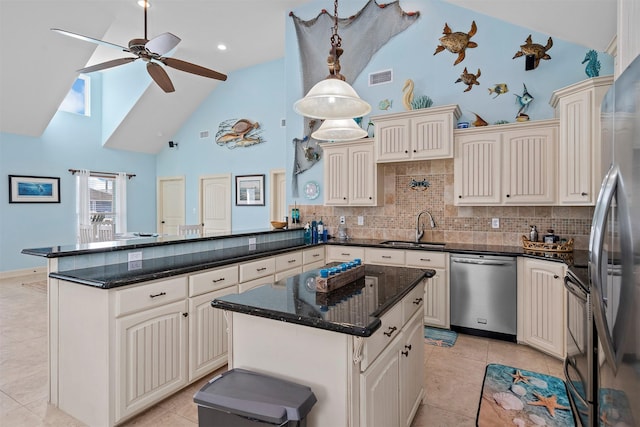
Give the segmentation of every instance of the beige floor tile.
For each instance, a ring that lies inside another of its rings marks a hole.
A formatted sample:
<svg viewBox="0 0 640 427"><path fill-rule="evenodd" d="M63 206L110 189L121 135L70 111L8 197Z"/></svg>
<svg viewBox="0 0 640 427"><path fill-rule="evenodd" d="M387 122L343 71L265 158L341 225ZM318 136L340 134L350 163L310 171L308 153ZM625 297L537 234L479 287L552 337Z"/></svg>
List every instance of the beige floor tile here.
<svg viewBox="0 0 640 427"><path fill-rule="evenodd" d="M457 378L464 379L465 383L482 384L486 362L467 358L451 353L449 349L443 348L435 348L431 356L426 363L426 373L436 374L442 376L447 376L451 378ZM429 380L428 374L426 379Z"/></svg>
<svg viewBox="0 0 640 427"><path fill-rule="evenodd" d="M496 363L541 373L548 374L549 370L546 361L547 356L543 353L524 345L499 341L495 340L490 340L488 349L487 363Z"/></svg>
<svg viewBox="0 0 640 427"><path fill-rule="evenodd" d="M429 405L468 417L475 418L481 393L481 384L468 383L463 380L451 378L450 376L439 374L432 374L427 376L425 387L426 394L425 403Z"/></svg>
<svg viewBox="0 0 640 427"><path fill-rule="evenodd" d="M411 427L475 427L475 417L469 417L452 412L428 405L422 405L415 417Z"/></svg>
<svg viewBox="0 0 640 427"><path fill-rule="evenodd" d="M4 418L4 417L8 412L17 408L21 406L17 401L4 393L0 391L0 418Z"/></svg>
<svg viewBox="0 0 640 427"><path fill-rule="evenodd" d="M54 406L47 403L46 400L39 400L25 406L25 407L41 419L48 425L54 426L77 427L85 427L86 424L72 417Z"/></svg>
<svg viewBox="0 0 640 427"><path fill-rule="evenodd" d="M454 346L449 348L435 347L434 351L463 357L479 361L486 362L488 349L489 340L485 338L468 335L459 334Z"/></svg>
<svg viewBox="0 0 640 427"><path fill-rule="evenodd" d="M43 420L23 406L17 408L7 412L3 417L0 422L2 426L21 427L38 427L47 426L44 420Z"/></svg>

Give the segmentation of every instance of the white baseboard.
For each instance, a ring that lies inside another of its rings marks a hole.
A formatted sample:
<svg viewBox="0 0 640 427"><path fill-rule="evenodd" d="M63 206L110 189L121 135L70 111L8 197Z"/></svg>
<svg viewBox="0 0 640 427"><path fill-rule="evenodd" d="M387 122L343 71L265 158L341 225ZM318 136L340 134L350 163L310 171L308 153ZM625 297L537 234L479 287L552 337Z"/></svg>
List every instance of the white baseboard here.
<svg viewBox="0 0 640 427"><path fill-rule="evenodd" d="M35 267L17 270L5 271L0 271L0 279L7 279L20 277L25 276L30 276L36 274L47 274L47 266L42 266L40 267Z"/></svg>

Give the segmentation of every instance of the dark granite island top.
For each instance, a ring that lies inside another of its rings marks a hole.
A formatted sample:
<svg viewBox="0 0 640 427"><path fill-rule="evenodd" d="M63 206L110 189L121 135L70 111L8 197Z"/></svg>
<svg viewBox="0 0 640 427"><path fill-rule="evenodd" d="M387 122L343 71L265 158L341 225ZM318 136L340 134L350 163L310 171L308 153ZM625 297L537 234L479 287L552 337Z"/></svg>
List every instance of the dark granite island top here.
<svg viewBox="0 0 640 427"><path fill-rule="evenodd" d="M267 318L356 336L367 337L380 327L380 316L397 303L425 278L433 277L436 271L410 268L373 265L365 265L365 276L343 287L328 293L315 292L315 279L319 274L319 270L313 270L238 294L227 295L212 301L213 307L245 314ZM334 262L328 266L340 264Z"/></svg>

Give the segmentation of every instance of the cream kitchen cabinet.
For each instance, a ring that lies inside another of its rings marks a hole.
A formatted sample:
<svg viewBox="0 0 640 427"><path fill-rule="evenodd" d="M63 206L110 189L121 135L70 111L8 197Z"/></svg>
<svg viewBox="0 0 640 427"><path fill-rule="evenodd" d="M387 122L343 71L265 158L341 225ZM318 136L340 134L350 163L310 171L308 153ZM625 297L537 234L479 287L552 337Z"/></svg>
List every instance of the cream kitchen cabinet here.
<svg viewBox="0 0 640 427"><path fill-rule="evenodd" d="M566 293L563 280L566 269L565 263L520 257L518 268L518 341L526 343L537 349L562 359L565 355L566 305Z"/></svg>
<svg viewBox="0 0 640 427"><path fill-rule="evenodd" d="M558 182L559 186L558 203L562 205L595 205L603 174L603 162L606 167L606 159L601 159L601 128L600 105L605 94L613 82L613 76L604 76L588 79L553 92L550 102L551 106L555 108L556 116L560 121L558 168Z"/></svg>
<svg viewBox="0 0 640 427"><path fill-rule="evenodd" d="M449 271L447 267L449 264L449 254L444 252L438 252L416 251L406 250L406 267L423 268L429 268L435 270L436 274L432 277L424 280L424 317L423 321L424 325L432 326L446 329L450 329L450 312Z"/></svg>
<svg viewBox="0 0 640 427"><path fill-rule="evenodd" d="M365 248L361 247L351 246L327 245L326 248L326 262L338 262L351 261L358 258L365 261Z"/></svg>
<svg viewBox="0 0 640 427"><path fill-rule="evenodd" d="M556 178L556 165L558 121L554 119L542 121L491 126L456 131L454 165L454 205L551 205L555 203L557 183Z"/></svg>
<svg viewBox="0 0 640 427"><path fill-rule="evenodd" d="M370 117L375 126L376 163L449 158L453 157L453 130L461 112L457 105L449 105Z"/></svg>
<svg viewBox="0 0 640 427"><path fill-rule="evenodd" d="M374 143L369 138L345 143L321 143L324 153L324 204L335 206L377 206L381 199L381 188L378 184L381 172L376 165L374 158Z"/></svg>
<svg viewBox="0 0 640 427"><path fill-rule="evenodd" d="M325 246L323 245L309 249L305 249L302 253L303 261L303 272L305 272L314 269L320 268L325 265Z"/></svg>

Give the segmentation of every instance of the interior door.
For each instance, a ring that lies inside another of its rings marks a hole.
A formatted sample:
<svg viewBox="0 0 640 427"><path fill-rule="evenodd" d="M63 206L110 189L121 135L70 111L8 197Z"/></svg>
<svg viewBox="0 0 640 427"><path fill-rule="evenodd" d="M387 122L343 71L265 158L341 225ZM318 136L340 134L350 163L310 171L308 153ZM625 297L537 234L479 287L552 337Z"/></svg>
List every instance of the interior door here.
<svg viewBox="0 0 640 427"><path fill-rule="evenodd" d="M277 170L272 170L270 174L271 187L270 194L270 215L272 220L282 221L286 215L288 217L286 201L286 182L284 169L279 169Z"/></svg>
<svg viewBox="0 0 640 427"><path fill-rule="evenodd" d="M159 234L178 235L178 225L185 224L185 181L184 177L165 177L158 178L157 217L157 229Z"/></svg>
<svg viewBox="0 0 640 427"><path fill-rule="evenodd" d="M231 174L205 176L200 178L200 204L201 208L200 217L204 227L204 234L227 232L231 231Z"/></svg>

